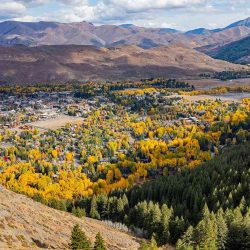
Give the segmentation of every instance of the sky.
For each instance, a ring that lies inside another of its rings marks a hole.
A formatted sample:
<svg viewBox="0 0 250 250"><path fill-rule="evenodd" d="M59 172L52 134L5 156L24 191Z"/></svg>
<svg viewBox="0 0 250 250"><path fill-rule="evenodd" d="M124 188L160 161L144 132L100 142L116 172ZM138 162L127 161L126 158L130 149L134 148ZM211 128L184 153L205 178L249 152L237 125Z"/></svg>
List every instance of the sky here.
<svg viewBox="0 0 250 250"><path fill-rule="evenodd" d="M0 21L10 20L21 21L47 21L70 22L79 22L84 21L91 22L97 25L106 24L132 24L144 27L152 27L173 28L184 31L200 27L212 29L226 26L233 22L250 17L250 0L0 0Z"/></svg>

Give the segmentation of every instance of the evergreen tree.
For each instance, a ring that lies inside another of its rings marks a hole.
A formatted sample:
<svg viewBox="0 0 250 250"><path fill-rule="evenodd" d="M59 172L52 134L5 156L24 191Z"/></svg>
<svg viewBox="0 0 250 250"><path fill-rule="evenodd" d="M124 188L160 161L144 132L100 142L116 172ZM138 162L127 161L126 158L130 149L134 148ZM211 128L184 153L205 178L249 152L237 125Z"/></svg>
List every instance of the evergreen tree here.
<svg viewBox="0 0 250 250"><path fill-rule="evenodd" d="M91 206L90 213L90 217L96 219L100 219L100 215L97 209L97 205L96 196L94 195L91 200Z"/></svg>
<svg viewBox="0 0 250 250"><path fill-rule="evenodd" d="M224 218L224 214L222 209L220 209L216 215L217 233L217 245L218 249L222 250L225 249L227 240L228 232L228 228L226 222Z"/></svg>
<svg viewBox="0 0 250 250"><path fill-rule="evenodd" d="M229 226L228 240L226 244L226 248L229 249L246 250L244 242L246 238L245 239L244 231L244 227L242 223L240 222L234 222Z"/></svg>
<svg viewBox="0 0 250 250"><path fill-rule="evenodd" d="M127 197L126 194L123 194L122 199L125 213L127 213L129 208L129 202Z"/></svg>
<svg viewBox="0 0 250 250"><path fill-rule="evenodd" d="M147 222L145 219L147 217L148 213L148 205L146 201L143 202L138 204L140 205L137 207L137 211L138 217L136 215L137 220L134 221L137 221L137 226L140 228L142 228L146 226Z"/></svg>
<svg viewBox="0 0 250 250"><path fill-rule="evenodd" d="M123 220L124 216L124 206L123 201L120 197L117 201L117 206L116 208L117 212L117 216L118 220Z"/></svg>
<svg viewBox="0 0 250 250"><path fill-rule="evenodd" d="M98 232L95 238L94 249L95 250L107 250L105 243L100 233Z"/></svg>
<svg viewBox="0 0 250 250"><path fill-rule="evenodd" d="M213 250L217 250L216 242L217 240L217 229L214 215L210 215L209 211L206 205L205 206L203 210L203 217L201 221L198 224L194 231L194 238L195 242L200 249L206 249Z"/></svg>
<svg viewBox="0 0 250 250"><path fill-rule="evenodd" d="M149 210L148 223L149 223L148 230L149 236L150 236L154 233L160 234L162 232L159 232L159 227L161 219L161 211L158 203L156 204L154 204L153 207Z"/></svg>
<svg viewBox="0 0 250 250"><path fill-rule="evenodd" d="M151 238L150 245L149 246L149 250L158 250L158 248L157 243L155 239L155 235L153 234Z"/></svg>
<svg viewBox="0 0 250 250"><path fill-rule="evenodd" d="M78 207L77 208L73 207L72 210L72 214L76 216L77 217L81 218L85 216L86 216L86 214L85 209Z"/></svg>
<svg viewBox="0 0 250 250"><path fill-rule="evenodd" d="M179 217L175 217L174 220L171 220L169 226L170 234L171 238L171 242L174 244L176 243L179 238L180 240L181 235L183 235L186 229L186 224L182 216L180 219Z"/></svg>
<svg viewBox="0 0 250 250"><path fill-rule="evenodd" d="M97 208L99 212L101 218L107 218L109 214L109 207L108 198L107 194L102 194L97 197L98 198L97 202L98 204L98 208Z"/></svg>
<svg viewBox="0 0 250 250"><path fill-rule="evenodd" d="M177 241L176 249L179 250L192 250L194 249L193 232L193 228L194 227L190 226L189 227L185 233L182 237L182 238Z"/></svg>
<svg viewBox="0 0 250 250"><path fill-rule="evenodd" d="M250 249L250 217L248 212L244 217L239 215L240 208L238 208L234 210L233 214L235 214L234 218L233 219L229 225L229 229L228 238L226 246L228 249L232 249L243 250Z"/></svg>
<svg viewBox="0 0 250 250"><path fill-rule="evenodd" d="M172 209L169 209L166 204L163 204L161 210L161 216L159 228L159 232L157 236L158 242L161 244L167 244L165 243L169 242L170 238L169 226L171 215L172 217Z"/></svg>
<svg viewBox="0 0 250 250"><path fill-rule="evenodd" d="M245 239L243 244L244 244L245 249L250 249L250 211L248 211L244 219L244 227L245 235ZM248 210L250 210L249 208Z"/></svg>
<svg viewBox="0 0 250 250"><path fill-rule="evenodd" d="M75 250L90 250L91 248L91 244L89 240L87 238L84 232L81 230L79 225L77 223L73 228L71 235L71 241L70 246L69 244L70 249Z"/></svg>
<svg viewBox="0 0 250 250"><path fill-rule="evenodd" d="M246 201L244 196L243 196L240 203L239 207L242 213L245 214L246 214L247 210L247 206Z"/></svg>
<svg viewBox="0 0 250 250"><path fill-rule="evenodd" d="M149 250L149 246L147 242L144 240L143 239L140 243L140 245L138 249L139 250Z"/></svg>

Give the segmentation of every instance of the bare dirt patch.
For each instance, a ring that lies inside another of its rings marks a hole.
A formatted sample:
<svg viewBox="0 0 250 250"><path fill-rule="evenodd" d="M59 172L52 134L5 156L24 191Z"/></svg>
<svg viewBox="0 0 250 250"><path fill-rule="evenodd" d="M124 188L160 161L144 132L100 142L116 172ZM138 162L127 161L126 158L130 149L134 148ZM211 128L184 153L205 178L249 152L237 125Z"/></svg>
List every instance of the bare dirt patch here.
<svg viewBox="0 0 250 250"><path fill-rule="evenodd" d="M66 115L60 115L55 118L48 119L35 122L30 123L26 124L28 125L45 130L50 130L48 129L54 130L63 127L68 123L72 124L76 124L83 121L83 118L79 117L70 116Z"/></svg>
<svg viewBox="0 0 250 250"><path fill-rule="evenodd" d="M47 131L48 130L55 130L63 127L68 123L72 124L72 125L83 122L84 118L80 117L71 116L60 114L62 115L57 116L57 117L44 120L23 124L21 125L28 125L34 128L40 129L39 130L39 132L42 133ZM21 129L18 127L12 129L10 130L16 131L19 133L23 131L23 129ZM4 146L7 147L8 147L8 145Z"/></svg>

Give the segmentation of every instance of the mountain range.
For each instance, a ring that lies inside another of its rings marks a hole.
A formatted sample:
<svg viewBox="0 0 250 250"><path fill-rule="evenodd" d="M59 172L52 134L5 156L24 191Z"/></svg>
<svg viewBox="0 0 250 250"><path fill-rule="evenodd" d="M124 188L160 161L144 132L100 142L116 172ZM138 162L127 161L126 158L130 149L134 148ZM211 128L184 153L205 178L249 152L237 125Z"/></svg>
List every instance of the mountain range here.
<svg viewBox="0 0 250 250"><path fill-rule="evenodd" d="M238 40L249 35L250 35L250 18L234 23L224 28L212 30L201 28L189 31L185 33L177 30L166 28L149 28L139 27L132 24L117 25L106 25L96 26L91 23L86 22L70 23L46 22L22 22L8 21L0 23L0 44L5 46L19 44L31 46L48 45L91 45L99 47L107 47L125 45L136 45L143 48L149 48L182 42L187 46L194 48L206 46L216 47Z"/></svg>
<svg viewBox="0 0 250 250"><path fill-rule="evenodd" d="M211 30L200 28L183 33L177 30L166 28L144 28L129 24L124 24L119 26L111 25L96 26L88 22L72 23L42 22L20 22L8 21L0 23L0 83L25 83L65 81L86 81L93 80L97 81L130 79L132 80L151 77L195 77L204 73L210 73L228 70L239 70L248 66L236 65L231 63L250 63L249 41L250 35L250 17L221 29Z"/></svg>

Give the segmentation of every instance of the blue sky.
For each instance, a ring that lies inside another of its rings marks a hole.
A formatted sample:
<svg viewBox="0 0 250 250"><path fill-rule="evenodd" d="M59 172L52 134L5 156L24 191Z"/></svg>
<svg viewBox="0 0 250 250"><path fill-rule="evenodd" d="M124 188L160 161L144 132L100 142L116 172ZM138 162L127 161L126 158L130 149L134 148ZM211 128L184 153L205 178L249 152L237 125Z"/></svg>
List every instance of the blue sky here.
<svg viewBox="0 0 250 250"><path fill-rule="evenodd" d="M103 24L113 24L132 23L139 26L154 27L175 28L181 30L186 30L199 27L212 28L224 27L233 22L250 16L250 0L0 0L0 21L8 20L29 21L48 21L71 22L77 22L86 21L94 23L98 25Z"/></svg>

